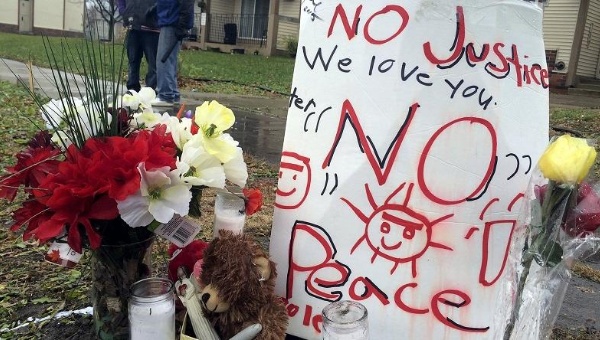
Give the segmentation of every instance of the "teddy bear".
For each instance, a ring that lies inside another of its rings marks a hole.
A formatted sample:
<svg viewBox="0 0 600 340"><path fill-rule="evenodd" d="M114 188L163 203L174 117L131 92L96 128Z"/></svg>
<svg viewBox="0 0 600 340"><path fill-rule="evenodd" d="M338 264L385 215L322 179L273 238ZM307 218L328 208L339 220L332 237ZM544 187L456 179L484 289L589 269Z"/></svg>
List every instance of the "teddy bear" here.
<svg viewBox="0 0 600 340"><path fill-rule="evenodd" d="M275 283L277 274L275 266L261 246L257 243L248 234L238 234L225 230L219 230L219 237L212 240L204 251L200 277L201 292L198 294L204 313L222 339L229 339L244 329L254 324L260 324L262 329L255 339L260 340L279 340L284 339L288 321L286 309L282 299L274 293Z"/></svg>

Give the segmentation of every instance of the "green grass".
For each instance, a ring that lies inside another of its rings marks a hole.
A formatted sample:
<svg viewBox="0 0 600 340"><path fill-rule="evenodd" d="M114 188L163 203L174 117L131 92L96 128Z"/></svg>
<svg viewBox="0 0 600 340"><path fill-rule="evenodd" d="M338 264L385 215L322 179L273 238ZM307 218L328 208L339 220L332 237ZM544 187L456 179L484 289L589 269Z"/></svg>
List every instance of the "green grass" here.
<svg viewBox="0 0 600 340"><path fill-rule="evenodd" d="M32 136L44 126L42 119L35 107L33 100L22 87L5 82L0 81L0 122L0 145L3 145L0 149L0 175L6 166L13 165L14 161L15 150L23 149L30 140Z"/></svg>
<svg viewBox="0 0 600 340"><path fill-rule="evenodd" d="M242 94L263 95L271 92L286 94L290 91L294 65L294 59L286 57L267 57L251 55L228 54L214 52L191 50L185 50L180 53L179 67L179 75L181 86L185 88L208 92L228 94ZM46 67L50 66L46 53L43 37L5 33L0 33L0 57L26 62L31 60L34 65ZM57 56L61 55L61 44L68 48L73 49L81 45L82 38L62 38L50 37L49 42ZM114 63L102 62L107 72L121 61L122 55L125 60L124 68L126 69L126 57L122 52L123 44L115 44ZM67 63L73 63L69 60L65 61L58 57L58 65L62 67ZM103 47L111 53L112 43L104 43ZM145 74L145 67L143 63L141 74ZM73 68L79 65L68 65Z"/></svg>
<svg viewBox="0 0 600 340"><path fill-rule="evenodd" d="M581 108L553 108L550 113L553 118L561 121L574 119L576 120L591 121L595 119L596 115L600 113L600 110L589 109Z"/></svg>
<svg viewBox="0 0 600 340"><path fill-rule="evenodd" d="M598 141L600 137L600 110L596 109L574 108L552 108L550 111L550 122L552 127L567 128L567 129L577 133L586 138L595 139Z"/></svg>

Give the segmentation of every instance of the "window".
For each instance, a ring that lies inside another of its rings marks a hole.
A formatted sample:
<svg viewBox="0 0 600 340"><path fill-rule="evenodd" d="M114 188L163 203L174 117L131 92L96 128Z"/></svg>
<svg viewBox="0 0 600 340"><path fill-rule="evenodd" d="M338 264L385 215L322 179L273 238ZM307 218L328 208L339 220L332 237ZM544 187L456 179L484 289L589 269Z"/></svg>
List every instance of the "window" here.
<svg viewBox="0 0 600 340"><path fill-rule="evenodd" d="M241 16L240 23L240 28L239 32L240 38L245 38L262 39L266 34L268 24L269 0L242 0Z"/></svg>

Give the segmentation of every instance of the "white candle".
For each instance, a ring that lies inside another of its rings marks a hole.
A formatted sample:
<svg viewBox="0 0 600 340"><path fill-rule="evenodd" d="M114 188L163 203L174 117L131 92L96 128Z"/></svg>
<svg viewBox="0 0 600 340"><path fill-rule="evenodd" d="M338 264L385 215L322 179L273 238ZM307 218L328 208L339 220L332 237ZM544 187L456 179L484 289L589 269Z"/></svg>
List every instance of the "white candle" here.
<svg viewBox="0 0 600 340"><path fill-rule="evenodd" d="M129 306L130 339L135 340L145 340L149 339L158 340L175 340L176 335L175 330L175 305L172 290L173 284L167 279L149 278L136 282L132 287L132 295Z"/></svg>
<svg viewBox="0 0 600 340"><path fill-rule="evenodd" d="M227 230L231 231L236 234L240 234L243 233L244 226L245 222L245 214L240 214L235 212L232 214L225 214L222 212L216 212L215 216L214 231L214 237L218 237L219 230Z"/></svg>
<svg viewBox="0 0 600 340"><path fill-rule="evenodd" d="M214 214L215 212L215 218L213 230L213 238L219 237L219 230L227 230L231 231L235 234L242 234L245 222L245 202L243 198L229 192L223 191L218 191L215 200Z"/></svg>
<svg viewBox="0 0 600 340"><path fill-rule="evenodd" d="M130 307L130 318L131 340L137 340L159 339L170 340L175 340L175 308L174 304L166 303L156 303Z"/></svg>

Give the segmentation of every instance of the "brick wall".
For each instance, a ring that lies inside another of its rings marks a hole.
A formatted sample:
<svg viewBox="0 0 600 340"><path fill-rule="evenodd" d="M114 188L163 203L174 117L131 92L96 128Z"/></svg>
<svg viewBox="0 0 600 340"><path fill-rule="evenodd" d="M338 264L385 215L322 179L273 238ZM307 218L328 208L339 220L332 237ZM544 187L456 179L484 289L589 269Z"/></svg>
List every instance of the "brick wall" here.
<svg viewBox="0 0 600 340"><path fill-rule="evenodd" d="M554 71L556 60L557 54L557 50L545 50L546 56L547 67L550 72L550 88L566 88L566 83L567 73L559 73Z"/></svg>
<svg viewBox="0 0 600 340"><path fill-rule="evenodd" d="M8 24L0 23L0 30L1 32L14 33L18 33L18 25L12 25Z"/></svg>
<svg viewBox="0 0 600 340"><path fill-rule="evenodd" d="M33 34L36 35L54 36L67 37L83 37L83 33L81 32L66 31L53 29L42 28L34 27L33 30Z"/></svg>
<svg viewBox="0 0 600 340"><path fill-rule="evenodd" d="M62 37L83 37L83 32L76 32L59 30L42 28L34 27L33 30L33 35L59 36ZM18 25L2 24L0 22L0 32L15 33L19 33L19 29Z"/></svg>
<svg viewBox="0 0 600 340"><path fill-rule="evenodd" d="M545 50L546 58L546 59L548 70L553 70L555 65L557 53L557 50Z"/></svg>

